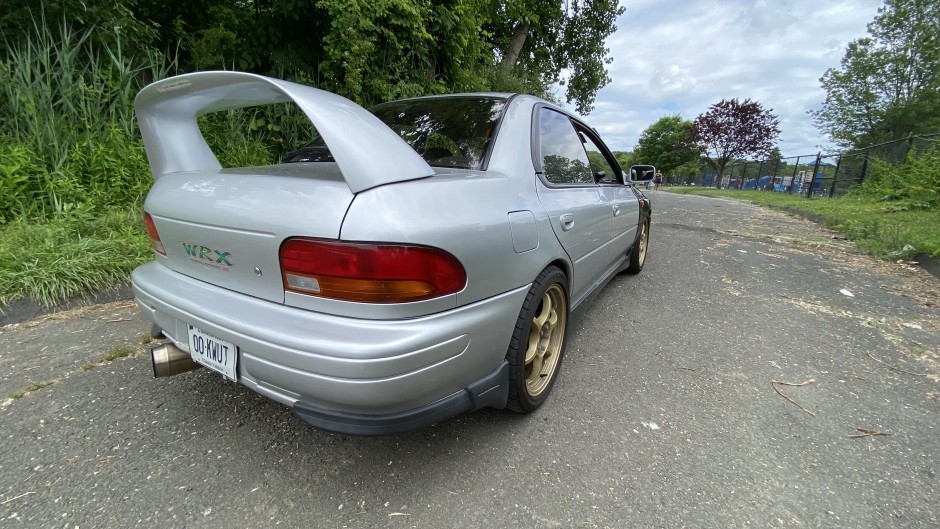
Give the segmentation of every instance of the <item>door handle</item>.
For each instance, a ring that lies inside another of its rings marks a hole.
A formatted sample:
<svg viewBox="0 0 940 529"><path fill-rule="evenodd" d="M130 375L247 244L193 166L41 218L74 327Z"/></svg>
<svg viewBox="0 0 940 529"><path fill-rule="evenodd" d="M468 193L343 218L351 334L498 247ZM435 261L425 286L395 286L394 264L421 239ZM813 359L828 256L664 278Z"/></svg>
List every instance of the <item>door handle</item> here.
<svg viewBox="0 0 940 529"><path fill-rule="evenodd" d="M567 231L574 227L574 217L572 213L567 213L560 216L560 219L563 231Z"/></svg>
<svg viewBox="0 0 940 529"><path fill-rule="evenodd" d="M617 206L616 204L612 206L614 216L618 216L620 212L620 208L618 204Z"/></svg>

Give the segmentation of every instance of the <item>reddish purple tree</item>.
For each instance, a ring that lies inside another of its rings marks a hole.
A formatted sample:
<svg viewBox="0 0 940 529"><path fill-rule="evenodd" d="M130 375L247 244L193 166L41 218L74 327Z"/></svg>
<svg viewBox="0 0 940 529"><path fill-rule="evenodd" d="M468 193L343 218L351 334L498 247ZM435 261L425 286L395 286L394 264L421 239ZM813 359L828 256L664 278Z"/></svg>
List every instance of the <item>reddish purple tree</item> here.
<svg viewBox="0 0 940 529"><path fill-rule="evenodd" d="M722 101L711 106L707 112L697 117L691 125L690 136L695 145L703 151L705 163L716 171L715 186L719 185L725 167L731 160L744 158L750 156L768 156L773 147L779 132L779 119L773 114L772 109L764 109L758 102L747 99L741 102L737 98Z"/></svg>

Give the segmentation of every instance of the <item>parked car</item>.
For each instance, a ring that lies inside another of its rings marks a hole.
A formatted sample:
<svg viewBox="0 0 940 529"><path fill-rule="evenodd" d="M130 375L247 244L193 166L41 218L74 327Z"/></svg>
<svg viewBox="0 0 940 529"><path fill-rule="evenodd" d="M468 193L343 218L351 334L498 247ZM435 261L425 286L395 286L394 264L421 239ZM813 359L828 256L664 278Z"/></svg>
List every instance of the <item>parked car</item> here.
<svg viewBox="0 0 940 529"><path fill-rule="evenodd" d="M155 182L145 201L144 222L156 259L135 269L131 278L138 303L154 324L154 335L169 339L152 353L155 376L165 376L204 366L292 408L296 415L313 426L352 435L385 435L418 429L462 412L490 406L528 413L543 405L556 381L570 328L595 294L618 272L640 272L647 256L651 203L633 183L653 178L653 166L633 166L627 176L594 130L577 117L540 98L516 94L460 94L409 99L380 105L368 111L340 96L306 86L246 73L200 72L162 80L141 90L135 106ZM196 117L208 111L293 101L315 125L318 136L276 165L223 169L200 132Z"/></svg>

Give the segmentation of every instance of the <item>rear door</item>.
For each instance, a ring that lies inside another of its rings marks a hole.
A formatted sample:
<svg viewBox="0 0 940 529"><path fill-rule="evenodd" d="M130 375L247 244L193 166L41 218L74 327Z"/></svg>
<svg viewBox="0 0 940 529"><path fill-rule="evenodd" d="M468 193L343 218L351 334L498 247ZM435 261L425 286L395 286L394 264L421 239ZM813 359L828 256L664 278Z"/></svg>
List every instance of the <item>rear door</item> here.
<svg viewBox="0 0 940 529"><path fill-rule="evenodd" d="M597 280L608 267L610 260L606 247L610 239L612 216L610 207L594 179L588 158L580 137L568 116L546 107L540 107L537 114L534 135L536 153L535 162L539 180L537 187L540 200L550 218L553 230L572 261L571 294L574 303L590 285Z"/></svg>

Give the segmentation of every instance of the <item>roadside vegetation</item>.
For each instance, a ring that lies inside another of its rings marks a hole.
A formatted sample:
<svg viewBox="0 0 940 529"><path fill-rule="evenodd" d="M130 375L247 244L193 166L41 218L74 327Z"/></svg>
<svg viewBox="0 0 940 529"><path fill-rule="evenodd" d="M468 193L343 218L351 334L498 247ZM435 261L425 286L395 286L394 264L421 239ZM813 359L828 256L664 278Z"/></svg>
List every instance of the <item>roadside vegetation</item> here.
<svg viewBox="0 0 940 529"><path fill-rule="evenodd" d="M845 196L835 199L802 197L766 191L721 190L699 187L672 187L670 191L731 197L820 219L828 226L855 241L860 249L885 259L910 259L922 252L940 258L940 145L935 138L940 131L940 25L935 24L940 14L940 0L886 2L868 26L866 35L849 43L839 66L825 71L819 81L826 96L819 109L811 111L814 123L850 156L839 158L858 165L852 188ZM785 162L778 146L771 149L739 131L755 129L745 124L740 111L733 111L724 101L691 122L674 115L648 127L632 155L663 170L670 182L703 183L706 165L711 169L715 184L723 177L744 180L747 165L764 171L756 176L784 176L776 171ZM805 163L787 167L795 178L798 170L815 170ZM915 146L910 152L897 151L905 146ZM762 120L768 124L775 126L775 119ZM775 134L765 134L763 139L773 139Z"/></svg>
<svg viewBox="0 0 940 529"><path fill-rule="evenodd" d="M44 21L35 21L34 32L26 40L8 47L6 58L0 64L0 304L0 309L14 299L30 298L45 306L125 282L133 268L153 257L141 221L143 200L153 181L133 112L133 98L144 85L177 72L176 59L151 50L137 56L126 55L119 34L111 41L92 38L95 31L73 32L68 25L50 26ZM285 105L276 105L263 110L219 113L200 118L204 134L224 166L243 166L270 163L288 149L283 138L288 134L310 137L309 126L301 122L298 111Z"/></svg>
<svg viewBox="0 0 940 529"><path fill-rule="evenodd" d="M837 199L803 197L768 191L743 190L722 190L698 187L673 187L664 189L681 193L720 196L746 201L797 214L808 214L820 217L825 225L857 243L859 249L885 259L912 259L916 254L925 253L940 258L940 145L921 153L911 152L903 164L895 165L876 159L868 177L859 188L846 196Z"/></svg>
<svg viewBox="0 0 940 529"><path fill-rule="evenodd" d="M133 110L133 99L142 87L163 77L200 70L236 69L291 80L335 92L367 106L390 99L447 92L474 91L527 92L572 103L579 111L590 112L598 89L608 83L609 51L604 44L623 8L609 1L574 4L551 2L513 4L491 0L459 0L437 3L394 0L377 5L364 1L302 0L238 3L210 0L200 3L170 3L146 0L87 3L80 0L39 3L0 0L0 185L0 310L15 299L30 298L46 306L126 281L131 270L152 257L141 222L142 202L152 181ZM223 166L248 166L275 162L285 153L307 142L313 131L296 108L286 104L248 110L216 113L199 118L205 137ZM557 83L569 77L560 96L554 93Z"/></svg>

